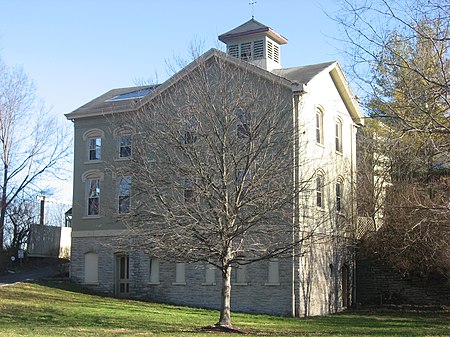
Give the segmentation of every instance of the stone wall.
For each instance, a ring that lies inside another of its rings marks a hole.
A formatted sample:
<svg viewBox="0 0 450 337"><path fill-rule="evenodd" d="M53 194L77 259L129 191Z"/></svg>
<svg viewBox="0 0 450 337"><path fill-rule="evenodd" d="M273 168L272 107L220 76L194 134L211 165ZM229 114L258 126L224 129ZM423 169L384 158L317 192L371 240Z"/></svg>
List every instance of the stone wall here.
<svg viewBox="0 0 450 337"><path fill-rule="evenodd" d="M181 285L174 284L175 280L175 263L160 260L159 271L159 284L150 284L149 256L142 252L134 252L115 251L111 244L111 238L103 237L91 238L73 238L71 266L71 279L88 287L97 292L108 295L115 295L115 257L117 253L125 253L129 254L130 286L129 297L174 304L216 309L220 308L221 278L219 270L215 271L215 284L205 284L205 265L201 263L195 264L186 264L185 284ZM263 261L246 267L246 283L236 284L234 273L232 277L232 301L231 306L233 311L282 315L290 315L292 306L291 286L292 270L290 260L279 260L279 284L267 284L268 276L268 261ZM84 255L91 252L98 254L98 282L88 284L84 283Z"/></svg>
<svg viewBox="0 0 450 337"><path fill-rule="evenodd" d="M425 305L450 305L450 282L441 277L425 277L413 274L407 274L403 275L383 262L372 257L359 257L357 261L357 278L356 282L357 296L357 303L364 305L402 304Z"/></svg>

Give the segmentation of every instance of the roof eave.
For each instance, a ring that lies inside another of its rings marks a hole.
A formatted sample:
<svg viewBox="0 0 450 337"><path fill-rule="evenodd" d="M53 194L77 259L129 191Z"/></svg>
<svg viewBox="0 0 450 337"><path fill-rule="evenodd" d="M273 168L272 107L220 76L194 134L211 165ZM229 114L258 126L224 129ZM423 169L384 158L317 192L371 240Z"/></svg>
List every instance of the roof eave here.
<svg viewBox="0 0 450 337"><path fill-rule="evenodd" d="M331 69L329 73L349 113L353 120L355 124L363 126L364 124L364 116L362 113L358 103L347 81L343 72L338 63L336 63L336 66Z"/></svg>
<svg viewBox="0 0 450 337"><path fill-rule="evenodd" d="M268 27L262 27L264 28L260 28L243 32L236 33L232 34L223 34L218 37L218 38L221 42L225 43L230 40L238 38L249 35L254 35L266 33L269 36L275 41L280 44L285 44L289 41L284 37Z"/></svg>

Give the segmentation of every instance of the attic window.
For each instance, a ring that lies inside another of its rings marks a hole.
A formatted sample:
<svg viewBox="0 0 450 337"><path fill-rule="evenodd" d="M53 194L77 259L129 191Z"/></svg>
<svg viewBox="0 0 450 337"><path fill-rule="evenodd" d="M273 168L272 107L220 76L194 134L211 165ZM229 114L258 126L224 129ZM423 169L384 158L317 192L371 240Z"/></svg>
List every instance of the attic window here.
<svg viewBox="0 0 450 337"><path fill-rule="evenodd" d="M238 58L239 56L239 46L237 45L232 45L228 46L228 54L234 57Z"/></svg>
<svg viewBox="0 0 450 337"><path fill-rule="evenodd" d="M263 44L263 40L257 40L259 41L255 41L253 46L254 54L254 59L258 59L263 58L264 54Z"/></svg>
<svg viewBox="0 0 450 337"><path fill-rule="evenodd" d="M136 99L141 98L152 92L155 88L153 85L152 87L144 88L145 89L136 90L121 94L107 100L108 101L118 101L123 100Z"/></svg>

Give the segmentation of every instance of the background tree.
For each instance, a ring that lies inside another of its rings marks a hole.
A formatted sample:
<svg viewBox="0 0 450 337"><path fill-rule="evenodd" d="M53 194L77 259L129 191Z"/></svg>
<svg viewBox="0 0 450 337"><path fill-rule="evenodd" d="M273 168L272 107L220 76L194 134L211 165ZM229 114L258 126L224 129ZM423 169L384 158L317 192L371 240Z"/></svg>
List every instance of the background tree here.
<svg viewBox="0 0 450 337"><path fill-rule="evenodd" d="M307 168L306 159L300 155L300 141L292 123L292 92L283 80L268 73L255 75L253 70L235 66L232 60L225 60L215 55L209 59L199 58L173 79L176 83L157 96L139 113L125 116L119 121L114 121L115 126L126 120L128 127L135 130L131 171L118 166L118 173L130 177L133 194L131 212L119 216L127 225L126 245L142 249L153 256L177 262L203 262L217 267L222 277L222 301L218 326L231 327L230 305L231 289L231 271L233 266L249 264L266 259L300 254L298 243L302 241L309 242L313 228L302 236L294 226L293 213L294 207L298 207L299 193L306 193L314 172L305 172L301 180L297 170L302 165ZM129 201L125 197L124 206Z"/></svg>
<svg viewBox="0 0 450 337"><path fill-rule="evenodd" d="M0 252L3 248L5 223L8 219L8 211L18 196L25 194L34 194L33 190L39 190L38 183L49 177L55 178L61 167L57 165L69 155L70 141L66 134L58 125L54 117L37 104L35 93L35 88L21 68L9 68L0 59L0 175Z"/></svg>
<svg viewBox="0 0 450 337"><path fill-rule="evenodd" d="M375 253L383 257L402 270L431 272L436 271L443 275L450 276L450 252L448 244L450 240L448 188L450 161L450 107L449 103L450 67L449 52L450 30L450 4L449 0L411 1L374 1L358 2L342 0L342 9L338 19L346 37L346 42L350 45L348 57L354 80L359 83L368 116L376 121L372 123L372 130L366 130L359 145L364 148L360 157L364 163L360 168L360 176L366 175L366 194L373 198L371 203L367 203L365 213L380 212L384 215L383 227L368 240L368 247ZM385 193L378 194L384 199L378 199L374 178L381 167L387 175L383 179L390 184L383 187ZM381 205L378 209L373 208L374 204Z"/></svg>
<svg viewBox="0 0 450 337"><path fill-rule="evenodd" d="M8 218L5 224L5 231L9 240L5 245L11 254L15 255L18 249L24 248L28 242L31 228L33 224L39 223L39 208L36 202L24 200L20 198L16 198L14 202L10 204L8 210L7 209Z"/></svg>

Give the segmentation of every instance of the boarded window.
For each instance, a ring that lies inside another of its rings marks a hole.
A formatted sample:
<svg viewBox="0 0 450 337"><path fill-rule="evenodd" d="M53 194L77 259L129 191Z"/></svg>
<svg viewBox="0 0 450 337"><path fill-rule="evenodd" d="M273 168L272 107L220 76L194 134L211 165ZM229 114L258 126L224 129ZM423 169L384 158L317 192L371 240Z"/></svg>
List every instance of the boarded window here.
<svg viewBox="0 0 450 337"><path fill-rule="evenodd" d="M155 284L159 283L159 259L154 258L150 258L149 263L149 282L151 283L155 283Z"/></svg>
<svg viewBox="0 0 450 337"><path fill-rule="evenodd" d="M268 270L268 284L279 284L279 263L277 259L271 259L270 261L269 259Z"/></svg>
<svg viewBox="0 0 450 337"><path fill-rule="evenodd" d="M185 263L176 263L176 268L175 273L176 271L175 279L175 283L180 284L185 284Z"/></svg>
<svg viewBox="0 0 450 337"><path fill-rule="evenodd" d="M98 283L98 254L91 252L90 253L86 253L84 256L84 283Z"/></svg>
<svg viewBox="0 0 450 337"><path fill-rule="evenodd" d="M205 284L209 284L210 285L215 284L215 271L216 267L208 263L208 264L205 265Z"/></svg>

